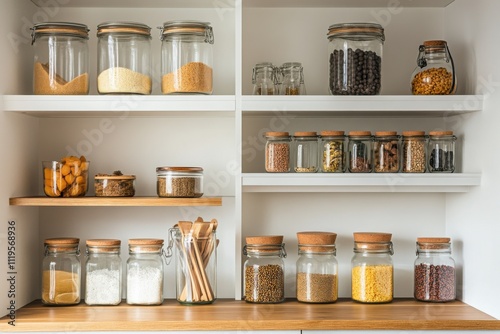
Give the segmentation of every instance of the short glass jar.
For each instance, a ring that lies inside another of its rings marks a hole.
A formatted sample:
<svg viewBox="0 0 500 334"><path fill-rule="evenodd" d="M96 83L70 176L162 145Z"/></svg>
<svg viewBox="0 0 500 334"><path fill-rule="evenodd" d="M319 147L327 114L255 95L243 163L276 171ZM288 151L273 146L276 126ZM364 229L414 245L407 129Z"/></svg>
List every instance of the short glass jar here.
<svg viewBox="0 0 500 334"><path fill-rule="evenodd" d="M329 88L332 95L376 95L380 93L381 87L381 71L383 44L385 39L384 30L381 25L370 23L346 23L330 25L328 34L327 34L329 42Z"/></svg>
<svg viewBox="0 0 500 334"><path fill-rule="evenodd" d="M129 239L129 258L127 261L127 304L136 305L158 305L163 303L163 291L164 269L162 258L163 250L163 239Z"/></svg>
<svg viewBox="0 0 500 334"><path fill-rule="evenodd" d="M352 266L352 300L363 303L386 303L393 301L394 282L393 263L392 258L393 252L393 248L391 240L392 235L388 233L380 233L356 232L354 235L354 255L351 262Z"/></svg>
<svg viewBox="0 0 500 334"><path fill-rule="evenodd" d="M396 131L380 131L375 133L373 141L373 164L375 173L397 173L400 169L400 137L398 136Z"/></svg>
<svg viewBox="0 0 500 334"><path fill-rule="evenodd" d="M81 295L81 266L79 258L79 238L51 238L44 241L44 257L42 263L42 303L48 305L75 305L80 303Z"/></svg>
<svg viewBox="0 0 500 334"><path fill-rule="evenodd" d="M89 67L88 34L89 30L86 25L77 23L59 22L36 23L32 29L32 43L34 50L33 90L35 95L85 95L89 93Z"/></svg>
<svg viewBox="0 0 500 334"><path fill-rule="evenodd" d="M88 305L117 305L121 303L122 295L122 262L120 256L120 251L121 241L114 239L91 239L86 241L86 273L85 296L85 303Z"/></svg>
<svg viewBox="0 0 500 334"><path fill-rule="evenodd" d="M197 198L203 196L203 168L199 167L156 167L157 179L157 193L159 197Z"/></svg>
<svg viewBox="0 0 500 334"><path fill-rule="evenodd" d="M345 157L346 147L344 131L321 131L320 136L320 140L321 172L326 173L341 173L345 172Z"/></svg>
<svg viewBox="0 0 500 334"><path fill-rule="evenodd" d="M133 22L107 22L98 25L97 29L98 45L98 68L97 89L100 94L139 94L146 95L151 94L152 87L151 64L151 28L145 24Z"/></svg>
<svg viewBox="0 0 500 334"><path fill-rule="evenodd" d="M278 69L270 62L263 62L255 65L253 69L252 79L253 89L253 95L277 95L278 91L277 83L278 85L277 73Z"/></svg>
<svg viewBox="0 0 500 334"><path fill-rule="evenodd" d="M80 197L86 195L88 188L88 177L90 161L87 161L83 155L79 158L73 156L62 158L61 162L57 161L42 161L44 186L44 192L47 197Z"/></svg>
<svg viewBox="0 0 500 334"><path fill-rule="evenodd" d="M373 139L370 131L350 131L348 135L348 166L349 172L354 173L368 173L372 172L372 145Z"/></svg>
<svg viewBox="0 0 500 334"><path fill-rule="evenodd" d="M453 135L453 131L429 131L428 150L427 148L428 156L428 171L432 173L435 172L454 173L455 169L455 144L457 137Z"/></svg>
<svg viewBox="0 0 500 334"><path fill-rule="evenodd" d="M318 137L316 132L295 132L293 139L293 157L294 171L298 173L314 173L318 171Z"/></svg>
<svg viewBox="0 0 500 334"><path fill-rule="evenodd" d="M451 247L450 238L439 238L433 237L431 238L417 238L416 246L417 250L417 257L415 261L414 278L414 298L421 301L438 302L445 302L455 300L456 296L455 262L451 255Z"/></svg>
<svg viewBox="0 0 500 334"><path fill-rule="evenodd" d="M427 138L424 131L403 131L402 134L402 173L423 173L426 171L427 159Z"/></svg>
<svg viewBox="0 0 500 334"><path fill-rule="evenodd" d="M161 66L162 80L161 85L163 94L178 94L182 93L195 94L212 94L213 90L213 51L214 37L212 28L209 22L189 21L168 21L163 24L160 37L162 41L161 54Z"/></svg>
<svg viewBox="0 0 500 334"><path fill-rule="evenodd" d="M338 300L338 263L336 257L336 250L335 241L338 234L327 232L297 232L298 244L298 251L299 257L296 264L296 276L297 288L296 297L299 302L312 303L332 303Z"/></svg>
<svg viewBox="0 0 500 334"><path fill-rule="evenodd" d="M285 299L284 290L285 276L284 263L283 258L287 257L283 241L283 236L256 236L256 237L246 237L246 244L243 249L243 254L248 257L244 264L244 301L252 303L282 303Z"/></svg>
<svg viewBox="0 0 500 334"><path fill-rule="evenodd" d="M97 197L133 197L135 194L135 182L136 178L135 175L124 175L119 171L115 171L112 175L104 174L99 174L95 175L94 181L95 195Z"/></svg>
<svg viewBox="0 0 500 334"><path fill-rule="evenodd" d="M299 62L288 62L283 64L279 69L279 76L278 76L280 95L306 95L306 90L304 80L304 76L302 64Z"/></svg>
<svg viewBox="0 0 500 334"><path fill-rule="evenodd" d="M288 132L267 132L265 135L266 139L265 152L265 168L266 172L277 173L286 173L290 171L290 162L291 142L291 138Z"/></svg>

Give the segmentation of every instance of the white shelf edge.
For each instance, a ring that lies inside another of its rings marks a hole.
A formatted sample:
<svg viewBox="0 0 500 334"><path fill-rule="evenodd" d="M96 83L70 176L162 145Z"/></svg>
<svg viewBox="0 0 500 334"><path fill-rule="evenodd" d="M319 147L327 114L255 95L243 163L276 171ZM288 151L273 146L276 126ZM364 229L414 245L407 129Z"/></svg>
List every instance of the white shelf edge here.
<svg viewBox="0 0 500 334"><path fill-rule="evenodd" d="M223 0L223 2L200 0L167 0L169 1L161 0L73 0L69 1L60 1L59 5L63 7L77 7L98 8L210 8L214 9L218 6L216 5L235 8L235 0ZM36 6L41 7L50 6L51 1L43 0L31 0Z"/></svg>
<svg viewBox="0 0 500 334"><path fill-rule="evenodd" d="M388 7L388 0L359 0L355 1L351 0L287 0L243 0L244 7L280 8L283 7L355 7L359 8L362 7ZM402 7L434 7L439 8L446 7L455 0L421 0L417 1L411 0L400 0L396 3Z"/></svg>

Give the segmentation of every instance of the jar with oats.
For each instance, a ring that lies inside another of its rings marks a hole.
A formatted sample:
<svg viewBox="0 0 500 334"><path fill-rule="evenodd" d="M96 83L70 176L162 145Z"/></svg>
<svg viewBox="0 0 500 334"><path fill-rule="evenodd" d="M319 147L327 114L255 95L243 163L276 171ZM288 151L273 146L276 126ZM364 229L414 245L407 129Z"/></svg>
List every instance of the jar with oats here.
<svg viewBox="0 0 500 334"><path fill-rule="evenodd" d="M397 173L400 169L400 137L398 136L396 131L379 131L375 132L373 144L373 158L374 172L379 173Z"/></svg>
<svg viewBox="0 0 500 334"><path fill-rule="evenodd" d="M318 137L316 132L295 132L293 139L293 155L294 171L298 173L314 173L318 171Z"/></svg>
<svg viewBox="0 0 500 334"><path fill-rule="evenodd" d="M266 139L265 152L265 168L266 172L277 173L286 173L290 171L290 162L291 142L291 138L288 132L267 132L265 135Z"/></svg>
<svg viewBox="0 0 500 334"><path fill-rule="evenodd" d="M345 152L346 152L344 131L320 131L320 151L321 167L321 171L325 173L343 173L345 170Z"/></svg>
<svg viewBox="0 0 500 334"><path fill-rule="evenodd" d="M424 131L402 131L402 173L423 173L426 171L427 157L427 138Z"/></svg>
<svg viewBox="0 0 500 334"><path fill-rule="evenodd" d="M369 173L373 171L372 164L372 145L373 141L372 136L370 131L350 131L348 135L348 166L349 172L354 173Z"/></svg>
<svg viewBox="0 0 500 334"><path fill-rule="evenodd" d="M393 252L393 248L391 240L392 234L388 233L356 232L354 235L354 255L351 262L352 266L352 300L363 303L385 303L393 301L394 284L393 279L393 263L392 258Z"/></svg>

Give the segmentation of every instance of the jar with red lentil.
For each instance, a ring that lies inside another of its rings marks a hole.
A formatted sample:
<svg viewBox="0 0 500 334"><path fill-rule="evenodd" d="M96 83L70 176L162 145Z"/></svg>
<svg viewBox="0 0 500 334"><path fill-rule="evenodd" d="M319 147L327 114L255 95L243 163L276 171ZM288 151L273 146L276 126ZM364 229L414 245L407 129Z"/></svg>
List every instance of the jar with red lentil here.
<svg viewBox="0 0 500 334"><path fill-rule="evenodd" d="M290 171L290 158L291 138L288 132L267 132L265 135L266 139L265 154L265 168L266 172L277 173L286 173Z"/></svg>
<svg viewBox="0 0 500 334"><path fill-rule="evenodd" d="M348 166L349 172L354 173L369 173L373 171L372 164L372 136L370 131L350 131L348 135Z"/></svg>
<svg viewBox="0 0 500 334"><path fill-rule="evenodd" d="M314 173L318 171L318 137L316 132L295 132L293 139L293 155L294 171L298 173Z"/></svg>
<svg viewBox="0 0 500 334"><path fill-rule="evenodd" d="M402 152L403 156L402 161L402 173L424 173L426 170L427 159L426 161L427 153L427 138L424 131L402 131L402 145L403 147Z"/></svg>
<svg viewBox="0 0 500 334"><path fill-rule="evenodd" d="M345 152L346 152L344 131L322 131L320 134L320 147L321 167L321 171L325 173L343 173L345 170Z"/></svg>
<svg viewBox="0 0 500 334"><path fill-rule="evenodd" d="M457 137L453 135L453 131L429 131L428 150L428 172L434 172L453 173L455 170L455 144Z"/></svg>
<svg viewBox="0 0 500 334"><path fill-rule="evenodd" d="M398 136L396 131L380 131L375 133L373 144L373 158L374 172L379 173L395 173L399 172L400 166L400 137Z"/></svg>

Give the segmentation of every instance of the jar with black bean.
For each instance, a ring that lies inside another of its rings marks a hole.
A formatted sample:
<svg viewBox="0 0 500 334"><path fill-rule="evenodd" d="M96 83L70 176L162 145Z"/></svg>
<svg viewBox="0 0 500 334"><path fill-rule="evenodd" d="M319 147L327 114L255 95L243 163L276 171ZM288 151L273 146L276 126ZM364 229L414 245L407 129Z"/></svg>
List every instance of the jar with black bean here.
<svg viewBox="0 0 500 334"><path fill-rule="evenodd" d="M429 172L436 172L453 173L455 170L455 143L457 138L453 135L453 131L429 131L428 152L429 155L428 160L428 168Z"/></svg>
<svg viewBox="0 0 500 334"><path fill-rule="evenodd" d="M400 166L400 148L399 137L396 131L380 131L375 133L373 147L374 172L381 173L395 173L399 172Z"/></svg>
<svg viewBox="0 0 500 334"><path fill-rule="evenodd" d="M402 168L402 172L407 173L424 173L426 170L426 154L427 138L424 131L403 131L402 134L403 157Z"/></svg>
<svg viewBox="0 0 500 334"><path fill-rule="evenodd" d="M372 172L372 136L370 131L350 131L348 135L348 166L349 172L354 173L368 173Z"/></svg>
<svg viewBox="0 0 500 334"><path fill-rule="evenodd" d="M328 33L329 47L329 89L332 95L376 95L380 93L381 85L381 71L383 44L385 39L384 30L379 24L365 23L346 23L330 25Z"/></svg>
<svg viewBox="0 0 500 334"><path fill-rule="evenodd" d="M290 171L290 156L291 138L288 132L266 132L265 137L266 137L265 156L265 168L266 172L277 173L286 173Z"/></svg>
<svg viewBox="0 0 500 334"><path fill-rule="evenodd" d="M321 171L325 173L341 173L345 171L345 151L346 153L345 144L345 138L344 131L321 131L320 148Z"/></svg>
<svg viewBox="0 0 500 334"><path fill-rule="evenodd" d="M294 167L294 171L300 173L314 173L318 171L318 137L316 132L295 132L293 137Z"/></svg>

